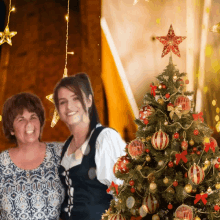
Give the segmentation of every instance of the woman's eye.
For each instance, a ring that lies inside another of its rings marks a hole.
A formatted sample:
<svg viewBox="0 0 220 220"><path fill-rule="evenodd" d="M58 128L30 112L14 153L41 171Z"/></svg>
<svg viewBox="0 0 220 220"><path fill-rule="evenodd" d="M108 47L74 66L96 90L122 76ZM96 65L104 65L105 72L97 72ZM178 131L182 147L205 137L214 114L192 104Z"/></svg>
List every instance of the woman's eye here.
<svg viewBox="0 0 220 220"><path fill-rule="evenodd" d="M64 102L60 102L59 105L62 105L66 102L62 101Z"/></svg>
<svg viewBox="0 0 220 220"><path fill-rule="evenodd" d="M79 99L77 98L79 97L74 97L73 99L74 101Z"/></svg>

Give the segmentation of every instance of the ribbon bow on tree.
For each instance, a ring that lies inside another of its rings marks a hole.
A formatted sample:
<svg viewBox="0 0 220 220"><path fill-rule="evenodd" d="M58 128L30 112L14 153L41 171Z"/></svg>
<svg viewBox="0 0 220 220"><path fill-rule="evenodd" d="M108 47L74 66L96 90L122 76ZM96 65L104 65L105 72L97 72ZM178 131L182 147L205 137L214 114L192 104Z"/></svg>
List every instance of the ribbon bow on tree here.
<svg viewBox="0 0 220 220"><path fill-rule="evenodd" d="M193 117L195 121L199 119L203 122L204 122L204 118L201 116L203 116L203 112L201 112L197 114L192 114Z"/></svg>
<svg viewBox="0 0 220 220"><path fill-rule="evenodd" d="M183 106L179 105L175 107L171 106L168 106L167 110L170 111L170 115L169 113L171 120L173 117L174 113L176 113L176 114L180 119L182 115L181 111L182 109L182 107Z"/></svg>
<svg viewBox="0 0 220 220"><path fill-rule="evenodd" d="M196 194L195 201L194 199L194 204L195 204L201 199L204 205L206 205L207 201L206 199L208 196L208 194L201 194L203 195L199 194Z"/></svg>
<svg viewBox="0 0 220 220"><path fill-rule="evenodd" d="M206 153L209 151L210 147L215 154L215 146L214 142L210 142L212 143L205 143L205 149L203 149L207 152Z"/></svg>
<svg viewBox="0 0 220 220"><path fill-rule="evenodd" d="M106 191L109 193L110 192L112 188L116 188L115 189L118 196L118 185L116 184L112 181L111 185L109 187Z"/></svg>
<svg viewBox="0 0 220 220"><path fill-rule="evenodd" d="M156 94L155 90L157 89L157 86L155 86L151 84L150 86L151 88L151 96L153 94L154 97Z"/></svg>
<svg viewBox="0 0 220 220"><path fill-rule="evenodd" d="M184 151L183 152L179 154L175 154L176 160L176 165L178 165L181 159L182 159L185 164L187 161L186 154L187 156L187 151L186 150Z"/></svg>

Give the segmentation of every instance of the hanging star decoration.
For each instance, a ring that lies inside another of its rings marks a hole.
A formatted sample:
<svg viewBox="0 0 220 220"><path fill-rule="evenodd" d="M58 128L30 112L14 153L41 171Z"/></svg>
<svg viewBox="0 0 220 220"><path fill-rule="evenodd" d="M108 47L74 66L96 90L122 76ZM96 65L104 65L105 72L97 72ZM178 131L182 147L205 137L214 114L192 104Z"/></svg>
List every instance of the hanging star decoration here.
<svg viewBox="0 0 220 220"><path fill-rule="evenodd" d="M53 128L59 120L60 118L58 113L56 109L55 107L53 117L51 123L51 127ZM53 97L53 94L49 94L51 95L47 95L46 98L47 99L54 104L55 104ZM63 78L68 76L67 72L67 68L65 66L64 71Z"/></svg>
<svg viewBox="0 0 220 220"><path fill-rule="evenodd" d="M167 35L167 36L156 37L164 46L162 54L161 58L162 57L163 57L168 54L168 53L172 51L175 54L180 57L180 52L178 46L186 37L178 36L175 35L172 25L171 24Z"/></svg>
<svg viewBox="0 0 220 220"><path fill-rule="evenodd" d="M216 24L212 26L212 28L208 29L211 31L209 32L220 33L220 22Z"/></svg>
<svg viewBox="0 0 220 220"><path fill-rule="evenodd" d="M134 5L135 5L141 0L134 0L133 6ZM148 2L150 1L148 0L144 0Z"/></svg>
<svg viewBox="0 0 220 220"><path fill-rule="evenodd" d="M1 45L6 42L7 43L12 46L12 42L11 38L15 36L17 33L18 32L13 31L15 32L11 32L10 33L9 28L7 25L4 31L5 32L0 32L0 45Z"/></svg>

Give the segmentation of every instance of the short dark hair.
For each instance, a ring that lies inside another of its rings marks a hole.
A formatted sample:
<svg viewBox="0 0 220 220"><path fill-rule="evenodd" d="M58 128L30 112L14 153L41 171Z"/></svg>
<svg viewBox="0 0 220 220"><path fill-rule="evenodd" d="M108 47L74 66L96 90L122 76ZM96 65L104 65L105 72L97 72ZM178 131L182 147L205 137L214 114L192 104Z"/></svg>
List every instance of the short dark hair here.
<svg viewBox="0 0 220 220"><path fill-rule="evenodd" d="M92 104L90 108L89 108L90 128L90 132L94 127L95 129L96 124L99 123L99 118L96 106L95 106L93 90L88 76L86 73L77 73L76 75L65 77L60 80L57 84L54 90L53 98L58 112L59 112L59 108L58 93L59 89L63 87L68 89L73 92L77 95L85 111L86 111L86 106L84 101L82 92L84 92L86 96L88 99L90 94L92 97Z"/></svg>
<svg viewBox="0 0 220 220"><path fill-rule="evenodd" d="M41 130L41 132L45 121L45 113L44 108L40 99L36 95L29 93L24 92L14 95L7 99L3 106L2 118L3 128L4 133L7 139L12 142L16 143L16 138L13 134L12 136L11 133L14 129L13 128L13 123L15 119L18 114L23 114L23 110L26 109L27 111L36 113L40 121Z"/></svg>

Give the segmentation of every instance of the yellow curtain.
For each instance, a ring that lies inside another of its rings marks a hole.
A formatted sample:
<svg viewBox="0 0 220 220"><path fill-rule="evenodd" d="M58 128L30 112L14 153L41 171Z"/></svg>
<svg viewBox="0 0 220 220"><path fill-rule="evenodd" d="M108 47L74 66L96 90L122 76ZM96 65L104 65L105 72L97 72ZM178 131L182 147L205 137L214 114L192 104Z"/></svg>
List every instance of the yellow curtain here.
<svg viewBox="0 0 220 220"><path fill-rule="evenodd" d="M108 112L109 122L109 126L117 130L126 141L130 141L135 138L135 134L137 130L136 124L134 123L135 117L128 99L122 82L119 74L109 46L104 33L103 30L101 35L102 39L102 78L107 100Z"/></svg>

